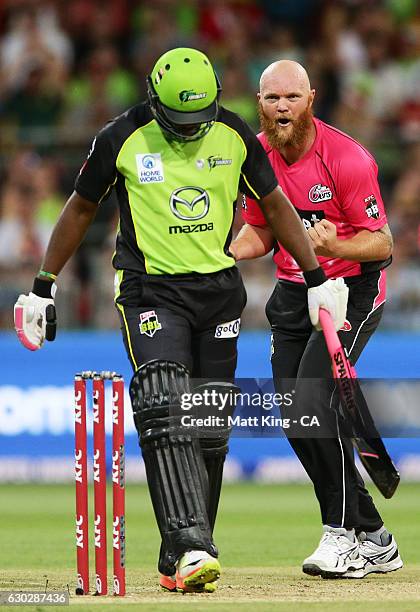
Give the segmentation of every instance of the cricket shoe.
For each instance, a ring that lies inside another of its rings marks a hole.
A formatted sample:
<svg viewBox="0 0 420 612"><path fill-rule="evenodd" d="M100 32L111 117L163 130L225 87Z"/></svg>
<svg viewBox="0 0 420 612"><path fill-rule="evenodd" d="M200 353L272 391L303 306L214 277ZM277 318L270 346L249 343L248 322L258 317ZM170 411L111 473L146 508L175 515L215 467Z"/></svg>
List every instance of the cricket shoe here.
<svg viewBox="0 0 420 612"><path fill-rule="evenodd" d="M335 528L325 525L323 525L324 533L317 548L312 555L304 560L302 569L304 573L314 576L320 576L324 578L336 578L343 577L345 573L351 570L359 570L363 568L364 564L364 560L359 553L359 542L355 535L353 535L353 540L348 539L347 530L343 528Z"/></svg>
<svg viewBox="0 0 420 612"><path fill-rule="evenodd" d="M214 583L220 576L221 568L218 560L205 551L198 550L188 551L181 557L177 563L176 578L176 588L184 592L189 592L190 588L206 590L207 585Z"/></svg>
<svg viewBox="0 0 420 612"><path fill-rule="evenodd" d="M177 588L176 583L176 575L168 576L161 574L160 578L159 583L162 589L169 592L197 593L212 593L216 591L217 587L217 581L194 587L184 587L184 589Z"/></svg>
<svg viewBox="0 0 420 612"><path fill-rule="evenodd" d="M344 578L362 578L371 573L386 573L398 570L403 567L403 562L399 554L398 548L394 537L390 533L391 539L388 545L379 545L367 539L365 532L361 532L358 537L359 539L359 552L364 561L364 565L362 569L346 572Z"/></svg>

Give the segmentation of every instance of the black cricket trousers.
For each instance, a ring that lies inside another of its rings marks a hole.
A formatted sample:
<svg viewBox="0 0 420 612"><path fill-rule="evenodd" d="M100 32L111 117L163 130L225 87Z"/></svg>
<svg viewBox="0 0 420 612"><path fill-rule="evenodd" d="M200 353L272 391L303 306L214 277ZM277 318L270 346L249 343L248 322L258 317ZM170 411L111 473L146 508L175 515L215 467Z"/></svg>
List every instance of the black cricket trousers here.
<svg viewBox="0 0 420 612"><path fill-rule="evenodd" d="M125 271L120 287L120 294L116 301L126 350L134 371L149 360L160 359L181 362L189 371L192 378L220 380L234 380L237 359L237 342L239 334L241 315L246 303L246 293L239 270L235 266L215 273L171 276L167 275L143 275Z"/></svg>
<svg viewBox="0 0 420 612"><path fill-rule="evenodd" d="M320 505L322 524L372 532L381 527L383 522L373 502L355 465L352 441L339 434L339 402L338 393L331 373L331 362L322 332L317 331L311 326L307 304L307 289L305 285L279 280L266 306L266 313L272 328L272 354L271 359L275 388L278 393L290 392L294 387L300 404L298 408L290 407L287 416L293 418L293 410L297 410L300 415L318 413L331 422L333 436L327 437L293 437L288 435L290 443L313 483L316 495ZM340 340L346 348L351 362L355 364L370 337L377 327L383 312L385 271L381 270L360 276L345 279L349 289L349 297L345 330L339 332Z"/></svg>

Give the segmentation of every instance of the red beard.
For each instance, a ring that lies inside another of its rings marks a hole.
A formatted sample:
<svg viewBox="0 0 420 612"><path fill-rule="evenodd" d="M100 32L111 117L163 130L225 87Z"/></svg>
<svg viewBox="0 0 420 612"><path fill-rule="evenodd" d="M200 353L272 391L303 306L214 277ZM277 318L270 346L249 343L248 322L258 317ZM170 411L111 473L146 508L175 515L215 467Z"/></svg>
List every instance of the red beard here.
<svg viewBox="0 0 420 612"><path fill-rule="evenodd" d="M263 111L260 101L258 107L258 111L261 129L265 134L269 143L274 149L279 150L286 146L291 146L299 149L303 144L312 124L313 118L312 108L308 105L306 109L302 112L298 118L292 121L292 129L287 132L278 127L277 121L268 118Z"/></svg>

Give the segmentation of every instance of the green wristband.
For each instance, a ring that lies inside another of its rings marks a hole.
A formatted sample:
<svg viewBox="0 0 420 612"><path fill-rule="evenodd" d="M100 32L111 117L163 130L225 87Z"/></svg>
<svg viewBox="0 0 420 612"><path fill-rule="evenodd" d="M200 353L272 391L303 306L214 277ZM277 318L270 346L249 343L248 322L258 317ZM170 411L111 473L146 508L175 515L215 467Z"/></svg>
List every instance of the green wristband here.
<svg viewBox="0 0 420 612"><path fill-rule="evenodd" d="M49 280L54 281L57 279L57 275L47 272L43 270L40 270L38 273L38 277L42 277Z"/></svg>

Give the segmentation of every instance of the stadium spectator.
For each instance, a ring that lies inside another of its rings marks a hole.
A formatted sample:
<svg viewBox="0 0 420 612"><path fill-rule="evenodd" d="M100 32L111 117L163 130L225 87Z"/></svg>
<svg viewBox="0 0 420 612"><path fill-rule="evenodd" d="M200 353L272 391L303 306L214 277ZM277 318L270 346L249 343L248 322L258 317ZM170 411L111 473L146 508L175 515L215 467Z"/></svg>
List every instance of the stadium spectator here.
<svg viewBox="0 0 420 612"><path fill-rule="evenodd" d="M402 167L404 168L396 182L390 197L390 223L393 228L395 239L395 255L394 264L390 270L389 286L390 290L390 296L389 305L385 313L385 320L388 327L395 329L420 329L420 276L419 272L420 260L420 141L408 148L407 152L403 159Z"/></svg>
<svg viewBox="0 0 420 612"><path fill-rule="evenodd" d="M117 115L125 108L134 104L138 97L138 84L133 74L121 66L121 62L117 48L107 43L94 48L87 56L83 71L69 81L67 88L66 101L66 110L63 114L62 124L74 133L78 132L83 142L86 137L86 133L93 133L108 120Z"/></svg>
<svg viewBox="0 0 420 612"><path fill-rule="evenodd" d="M22 83L14 89L7 92L0 108L0 119L5 123L9 122L14 125L18 137L22 142L41 145L52 143L54 138L52 129L57 126L60 119L63 107L63 93L60 81L54 80L54 73L49 70L50 65L47 61L35 62L31 65L26 65L26 73L22 78Z"/></svg>
<svg viewBox="0 0 420 612"><path fill-rule="evenodd" d="M33 275L40 257L48 242L52 226L37 219L39 204L33 185L23 182L9 182L4 185L1 195L0 206L0 276L2 280L0 284L0 325L9 327L11 323L10 312L13 303L25 285Z"/></svg>
<svg viewBox="0 0 420 612"><path fill-rule="evenodd" d="M250 92L250 88L248 82L246 70L242 68L236 63L226 65L222 74L223 82L223 93L224 105L230 110L237 113L253 127L257 128L257 117L254 99Z"/></svg>
<svg viewBox="0 0 420 612"><path fill-rule="evenodd" d="M387 200L401 206L391 195L400 175L405 176L401 153L410 143L415 147L419 140L419 15L416 0L387 0L383 2L301 0L282 2L247 0L230 0L226 2L159 0L149 3L120 0L77 0L68 3L57 0L9 0L0 4L0 177L7 175L12 155L23 141L43 154L46 146L62 168L60 179L63 192L69 193L80 157L98 124L108 120L133 102L133 91L138 98L145 94L145 78L157 56L169 48L181 45L194 46L205 50L209 45L219 73L226 72L225 92L250 118L252 110L248 100L257 87L259 76L264 67L279 57L300 61L308 67L317 91L316 114L354 136L374 152L381 169L380 181ZM415 325L417 306L411 301L398 325ZM258 263L242 270L256 291L262 274L257 273ZM411 247L404 256L404 266L419 266ZM103 246L96 239L91 244L101 262ZM95 321L96 325L109 325L111 315ZM393 271L390 276L390 292L395 282L402 287ZM402 251L397 243L395 255L395 271ZM382 325L392 325L386 312ZM238 84L238 72L248 75ZM98 75L91 62L98 62ZM78 300L68 300L69 309ZM391 224L398 217L392 211ZM86 283L92 287L93 274ZM1 275L3 286L9 282ZM65 321L78 320L70 315ZM239 92L228 92L236 86Z"/></svg>
<svg viewBox="0 0 420 612"><path fill-rule="evenodd" d="M293 29L287 28L283 24L273 23L267 23L264 28L260 31L252 50L249 54L248 63L248 68L250 83L254 92L258 87L260 75L264 68L279 57L297 61L303 61L304 55L304 48L299 45Z"/></svg>
<svg viewBox="0 0 420 612"><path fill-rule="evenodd" d="M61 115L67 72L70 67L72 58L72 49L68 37L58 28L55 11L49 3L41 2L38 7L22 9L11 17L11 28L6 34L0 49L0 61L2 73L2 101L0 105L0 119L4 124L11 123L15 126L19 140L29 143L48 144L54 139L51 130L57 125Z"/></svg>
<svg viewBox="0 0 420 612"><path fill-rule="evenodd" d="M35 192L38 203L36 217L37 221L41 224L52 228L58 218L63 206L63 196L60 190L60 186L59 182L60 176L60 170L58 165L52 158L40 158L39 163L34 171L31 182Z"/></svg>
<svg viewBox="0 0 420 612"><path fill-rule="evenodd" d="M14 66L16 61L20 62L22 57L30 58L31 54L36 54L40 48L48 51L57 61L70 70L73 58L73 46L69 37L59 24L58 7L56 3L46 0L41 0L35 3L29 1L9 5L8 24L0 45L0 62L3 70L9 70Z"/></svg>

